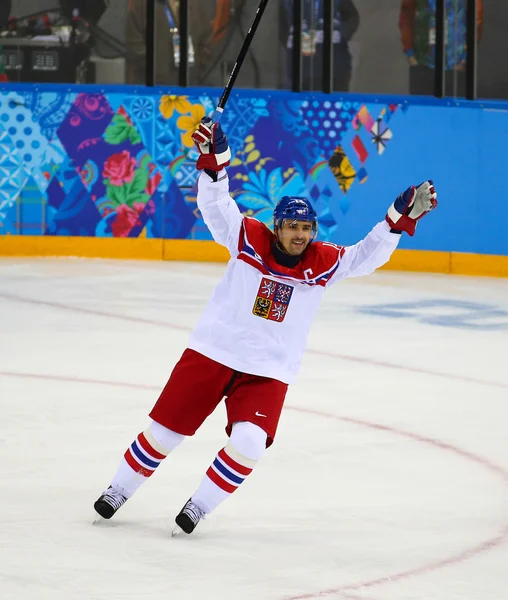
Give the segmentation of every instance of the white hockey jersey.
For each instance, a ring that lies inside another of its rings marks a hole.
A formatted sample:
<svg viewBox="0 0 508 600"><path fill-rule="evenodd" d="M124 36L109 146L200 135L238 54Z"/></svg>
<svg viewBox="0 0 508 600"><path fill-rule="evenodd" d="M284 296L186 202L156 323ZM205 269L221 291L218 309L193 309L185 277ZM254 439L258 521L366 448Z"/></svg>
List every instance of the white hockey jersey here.
<svg viewBox="0 0 508 600"><path fill-rule="evenodd" d="M216 242L227 247L231 256L224 275L191 335L188 347L237 371L273 378L289 384L295 381L305 349L310 326L326 287L342 279L370 274L388 261L400 239L400 235L391 233L386 221L380 223L360 242L348 248L325 242L311 242L296 268L287 268L276 263L272 251L274 235L264 224L252 218L243 217L235 202L229 195L229 182L224 170L219 175L219 182L214 182L205 172L200 175L197 202L202 215Z"/></svg>

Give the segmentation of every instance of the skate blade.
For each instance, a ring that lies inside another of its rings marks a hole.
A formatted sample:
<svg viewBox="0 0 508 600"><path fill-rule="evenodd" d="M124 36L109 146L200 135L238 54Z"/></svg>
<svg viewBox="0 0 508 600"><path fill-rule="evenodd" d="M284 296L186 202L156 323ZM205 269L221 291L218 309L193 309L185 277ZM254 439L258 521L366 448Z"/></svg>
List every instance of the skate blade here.
<svg viewBox="0 0 508 600"><path fill-rule="evenodd" d="M99 525L103 524L107 522L107 520L103 518L103 517L96 513L93 518L92 523L94 525Z"/></svg>
<svg viewBox="0 0 508 600"><path fill-rule="evenodd" d="M177 536L182 533L183 533L183 531L177 524L172 531L171 536L173 538Z"/></svg>

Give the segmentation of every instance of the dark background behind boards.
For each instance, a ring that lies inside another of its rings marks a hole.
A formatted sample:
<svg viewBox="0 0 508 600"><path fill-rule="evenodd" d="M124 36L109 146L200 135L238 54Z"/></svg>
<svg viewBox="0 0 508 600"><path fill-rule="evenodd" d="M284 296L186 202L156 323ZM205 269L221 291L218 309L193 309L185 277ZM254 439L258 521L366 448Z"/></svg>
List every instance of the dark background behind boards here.
<svg viewBox="0 0 508 600"><path fill-rule="evenodd" d="M351 91L358 92L407 94L407 70L405 60L402 54L398 29L398 11L401 0L355 0L361 19L360 29L352 45L355 69ZM508 71L504 64L504 58L508 53L508 0L483 0L484 8L484 34L478 55L479 97L488 98L508 99ZM127 0L110 0L108 8L98 24L112 35L121 40L125 40L125 19L127 7ZM58 0L12 0L12 16L23 16L46 8L51 9L58 6ZM0 0L0 4L4 4L6 0ZM107 49L102 48L104 55ZM256 4L258 0L250 0Z"/></svg>

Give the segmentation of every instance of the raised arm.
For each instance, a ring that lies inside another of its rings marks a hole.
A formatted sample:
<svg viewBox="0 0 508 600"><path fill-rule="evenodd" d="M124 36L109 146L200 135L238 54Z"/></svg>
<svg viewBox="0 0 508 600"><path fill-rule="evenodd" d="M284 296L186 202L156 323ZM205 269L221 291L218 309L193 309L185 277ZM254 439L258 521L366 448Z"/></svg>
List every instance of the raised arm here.
<svg viewBox="0 0 508 600"><path fill-rule="evenodd" d="M354 245L343 248L341 252L342 256L337 270L332 278L333 282L350 277L357 277L370 274L389 261L400 240L400 234L391 233L389 225L385 222L379 222L367 235L364 239Z"/></svg>
<svg viewBox="0 0 508 600"><path fill-rule="evenodd" d="M377 224L363 240L354 245L343 249L339 265L332 279L336 281L348 277L356 277L369 274L386 263L397 246L402 232L414 235L418 221L437 206L437 196L433 182L429 180L416 187L412 186L398 196L394 203L390 206L384 221Z"/></svg>
<svg viewBox="0 0 508 600"><path fill-rule="evenodd" d="M197 203L206 224L216 242L228 248L232 258L238 254L238 243L243 217L236 203L229 194L229 182L226 170L222 169L218 174L216 183L206 171L199 176Z"/></svg>
<svg viewBox="0 0 508 600"><path fill-rule="evenodd" d="M229 181L225 167L230 164L231 155L227 137L223 132L219 124L214 124L210 118L204 117L192 137L196 144L200 154L196 167L202 172L199 178L197 203L204 220L216 242L226 247L234 258L238 253L238 243L243 217L234 200L229 194Z"/></svg>

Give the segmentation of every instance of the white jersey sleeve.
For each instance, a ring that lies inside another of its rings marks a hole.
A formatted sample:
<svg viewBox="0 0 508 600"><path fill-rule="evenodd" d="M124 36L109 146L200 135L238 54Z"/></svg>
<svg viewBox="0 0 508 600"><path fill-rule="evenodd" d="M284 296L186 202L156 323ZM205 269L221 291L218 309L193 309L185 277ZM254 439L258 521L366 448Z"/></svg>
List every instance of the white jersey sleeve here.
<svg viewBox="0 0 508 600"><path fill-rule="evenodd" d="M233 258L237 256L239 252L238 246L243 217L236 203L229 194L229 181L227 173L225 169L218 173L218 181L214 182L204 171L199 177L197 203L206 224L216 242L226 247Z"/></svg>
<svg viewBox="0 0 508 600"><path fill-rule="evenodd" d="M336 282L349 277L357 277L370 274L380 267L387 263L399 243L401 235L390 232L390 227L386 221L377 224L364 239L354 245L342 248L340 252L341 256L338 268L330 279L330 283Z"/></svg>

